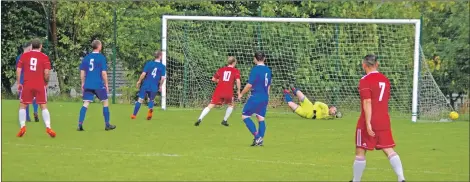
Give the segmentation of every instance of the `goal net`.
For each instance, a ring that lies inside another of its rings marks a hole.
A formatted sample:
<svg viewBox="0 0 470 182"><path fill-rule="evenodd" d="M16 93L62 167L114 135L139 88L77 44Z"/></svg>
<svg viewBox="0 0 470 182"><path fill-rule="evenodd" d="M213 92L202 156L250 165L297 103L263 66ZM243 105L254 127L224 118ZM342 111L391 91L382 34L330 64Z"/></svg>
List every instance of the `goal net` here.
<svg viewBox="0 0 470 182"><path fill-rule="evenodd" d="M345 114L359 111L358 81L364 74L361 65L364 56L371 53L376 54L380 62L379 71L383 73L390 79L392 92L389 109L393 116L416 116L419 120L437 121L446 118L451 109L446 98L441 92L427 68L426 62L419 50L419 20L339 19L275 18L172 16L164 16L162 24L162 47L164 54L163 62L167 64L167 81L162 96L162 107L201 108L209 103L215 86L211 79L216 69L226 65L227 56L235 56L238 61L237 68L241 71L242 85L246 84L249 72L253 64L254 51L263 51L267 56L266 64L272 69L273 74L269 108L279 108L280 113L288 108L283 98L282 85L294 84L309 98L336 106ZM416 122L416 117L411 119Z"/></svg>

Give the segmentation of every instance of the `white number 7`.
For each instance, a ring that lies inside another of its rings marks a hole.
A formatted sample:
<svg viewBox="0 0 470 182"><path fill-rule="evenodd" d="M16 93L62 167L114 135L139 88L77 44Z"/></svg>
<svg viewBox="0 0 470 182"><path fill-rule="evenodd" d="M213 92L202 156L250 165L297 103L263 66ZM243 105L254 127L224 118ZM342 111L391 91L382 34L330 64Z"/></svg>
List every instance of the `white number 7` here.
<svg viewBox="0 0 470 182"><path fill-rule="evenodd" d="M383 96L386 84L385 86L385 82L379 82L379 86L381 89L380 96L379 97L379 101L382 101Z"/></svg>

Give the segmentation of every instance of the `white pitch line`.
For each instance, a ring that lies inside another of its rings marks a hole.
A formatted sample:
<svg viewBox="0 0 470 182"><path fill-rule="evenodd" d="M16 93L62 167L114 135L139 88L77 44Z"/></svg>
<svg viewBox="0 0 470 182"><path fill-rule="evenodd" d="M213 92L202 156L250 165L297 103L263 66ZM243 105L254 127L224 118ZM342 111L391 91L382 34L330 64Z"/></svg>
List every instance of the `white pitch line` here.
<svg viewBox="0 0 470 182"><path fill-rule="evenodd" d="M293 162L279 161L261 160L241 158L218 157L204 156L185 155L164 153L152 152L134 152L114 150L100 149L88 149L73 147L56 146L42 145L19 144L3 143L6 145L13 145L19 147L34 147L53 148L57 149L78 150L85 150L88 152L93 151L91 152L104 153L102 152L114 153L123 155L127 155L139 157L181 157L200 158L204 158L214 160L224 160L241 161L257 163L281 164L286 165L300 165L309 166L334 167L339 167L348 169L352 166L336 165L319 165L312 163ZM434 171L422 170L406 170L405 172L429 174L453 175L458 176L469 176L469 174L453 173L438 172ZM393 169L385 168L372 168L368 167L368 170L390 171ZM9 154L6 152L2 152L2 155ZM84 155L94 155L88 153Z"/></svg>

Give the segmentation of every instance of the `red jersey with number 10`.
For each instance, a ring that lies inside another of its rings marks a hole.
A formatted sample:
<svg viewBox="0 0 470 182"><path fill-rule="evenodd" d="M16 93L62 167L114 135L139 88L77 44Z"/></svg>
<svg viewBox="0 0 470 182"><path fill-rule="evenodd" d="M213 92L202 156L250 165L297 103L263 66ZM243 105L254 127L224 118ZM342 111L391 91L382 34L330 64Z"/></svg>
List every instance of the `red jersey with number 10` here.
<svg viewBox="0 0 470 182"><path fill-rule="evenodd" d="M361 114L357 124L357 128L366 130L366 126L365 113L363 107L363 100L367 99L371 99L372 114L371 121L372 130L377 131L390 130L390 119L388 111L388 106L390 95L390 84L389 80L386 76L381 73L375 71L369 73L363 77L361 79L359 83L359 89L361 104Z"/></svg>
<svg viewBox="0 0 470 182"><path fill-rule="evenodd" d="M219 80L218 81L218 82L214 92L216 94L233 94L233 86L236 79L240 79L240 74L239 70L234 67L228 66L220 68L216 73L215 73L213 77Z"/></svg>
<svg viewBox="0 0 470 182"><path fill-rule="evenodd" d="M24 73L24 86L30 87L43 88L46 84L44 76L44 70L46 69L50 70L51 68L50 61L47 55L39 51L33 50L32 50L21 55L21 56L17 65L18 68L22 68L22 69Z"/></svg>

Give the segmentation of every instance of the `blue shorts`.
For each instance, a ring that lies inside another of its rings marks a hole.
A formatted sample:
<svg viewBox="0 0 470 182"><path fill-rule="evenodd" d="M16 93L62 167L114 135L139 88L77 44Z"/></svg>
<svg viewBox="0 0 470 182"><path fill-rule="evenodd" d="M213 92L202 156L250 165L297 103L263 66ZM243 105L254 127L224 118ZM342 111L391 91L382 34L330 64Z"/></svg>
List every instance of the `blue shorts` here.
<svg viewBox="0 0 470 182"><path fill-rule="evenodd" d="M254 114L264 117L265 117L268 104L268 100L262 100L252 97L250 97L245 104L242 113L242 115L246 116L250 116Z"/></svg>
<svg viewBox="0 0 470 182"><path fill-rule="evenodd" d="M93 101L94 99L95 94L96 96L100 101L104 101L108 99L108 97L106 89L84 89L83 97L83 101Z"/></svg>
<svg viewBox="0 0 470 182"><path fill-rule="evenodd" d="M145 99L146 94L147 95L150 101L154 100L158 92L159 91L151 92L153 91L148 91L144 89L142 89L139 91L139 95L138 93L139 98L144 99Z"/></svg>

